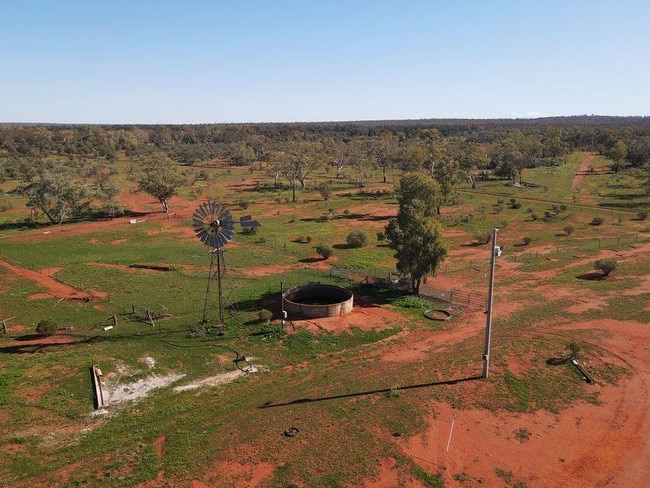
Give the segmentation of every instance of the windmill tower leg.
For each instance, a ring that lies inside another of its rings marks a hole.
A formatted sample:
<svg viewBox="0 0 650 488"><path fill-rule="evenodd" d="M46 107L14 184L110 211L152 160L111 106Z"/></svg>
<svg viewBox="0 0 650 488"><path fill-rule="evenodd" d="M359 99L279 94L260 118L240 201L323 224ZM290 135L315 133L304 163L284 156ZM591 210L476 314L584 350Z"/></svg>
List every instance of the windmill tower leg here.
<svg viewBox="0 0 650 488"><path fill-rule="evenodd" d="M208 320L209 301L211 286L215 273L214 267L215 263L215 250L211 254L210 266L209 270L204 301L203 313L201 322L205 324Z"/></svg>
<svg viewBox="0 0 650 488"><path fill-rule="evenodd" d="M217 252L217 274L218 296L218 300L219 314L220 324L225 324L224 319L223 299L222 276L223 272L225 269L225 264L221 248L218 248L216 254Z"/></svg>

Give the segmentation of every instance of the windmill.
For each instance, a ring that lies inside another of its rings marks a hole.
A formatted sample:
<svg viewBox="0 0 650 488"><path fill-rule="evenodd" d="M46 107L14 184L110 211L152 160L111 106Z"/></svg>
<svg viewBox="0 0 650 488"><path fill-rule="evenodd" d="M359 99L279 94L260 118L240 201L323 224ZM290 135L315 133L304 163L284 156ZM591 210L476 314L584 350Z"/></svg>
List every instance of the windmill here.
<svg viewBox="0 0 650 488"><path fill-rule="evenodd" d="M223 290L222 281L225 271L225 263L223 253L223 247L234 237L235 221L226 207L216 202L209 200L199 206L195 211L192 218L193 229L200 241L211 249L209 252L211 257L210 266L205 295L202 319L203 324L208 321L208 312L214 305L209 301L213 282L217 282L219 319L220 324L224 324L223 301ZM240 217L238 222L242 228L252 228L260 226L259 222L252 220L251 215Z"/></svg>

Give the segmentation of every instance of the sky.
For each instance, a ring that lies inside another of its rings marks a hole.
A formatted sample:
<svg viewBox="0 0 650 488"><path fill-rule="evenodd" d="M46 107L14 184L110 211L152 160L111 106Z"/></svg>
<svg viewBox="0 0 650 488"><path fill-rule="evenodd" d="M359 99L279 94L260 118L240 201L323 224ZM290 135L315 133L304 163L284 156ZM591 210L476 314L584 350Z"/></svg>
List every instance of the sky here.
<svg viewBox="0 0 650 488"><path fill-rule="evenodd" d="M650 0L125 0L1 0L0 5L0 122L36 123L169 124L188 123L346 121L439 118L527 118L562 115L650 115Z"/></svg>

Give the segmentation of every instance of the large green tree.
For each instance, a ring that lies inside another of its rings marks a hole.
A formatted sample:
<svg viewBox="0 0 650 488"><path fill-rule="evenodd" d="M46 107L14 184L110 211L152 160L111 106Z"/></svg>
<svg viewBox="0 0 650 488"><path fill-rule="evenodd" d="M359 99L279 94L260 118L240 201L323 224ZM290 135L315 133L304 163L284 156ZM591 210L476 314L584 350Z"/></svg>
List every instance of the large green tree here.
<svg viewBox="0 0 650 488"><path fill-rule="evenodd" d="M426 217L434 216L442 201L442 194L439 184L431 177L422 173L406 173L400 180L400 184L397 193L397 198L400 209L410 206L416 209Z"/></svg>
<svg viewBox="0 0 650 488"><path fill-rule="evenodd" d="M50 222L60 224L68 217L78 214L90 206L90 190L85 184L74 182L70 175L61 171L56 173L48 172L43 172L31 183L25 189L28 196L27 207L32 210L40 209Z"/></svg>
<svg viewBox="0 0 650 488"><path fill-rule="evenodd" d="M398 192L399 209L396 219L390 221L386 228L386 236L389 241L389 247L395 251L396 265L397 269L402 275L410 277L412 290L415 295L419 295L421 283L426 280L428 276L435 274L440 263L446 258L447 250L442 241L442 228L435 216L435 206L431 203L440 199L436 194L437 185L431 178L425 175L416 174L406 176L401 180Z"/></svg>
<svg viewBox="0 0 650 488"><path fill-rule="evenodd" d="M169 213L169 199L173 196L177 194L179 187L183 184L184 179L174 164L166 157L159 157L155 159L147 161L137 181L139 189L156 198L162 206L165 213Z"/></svg>

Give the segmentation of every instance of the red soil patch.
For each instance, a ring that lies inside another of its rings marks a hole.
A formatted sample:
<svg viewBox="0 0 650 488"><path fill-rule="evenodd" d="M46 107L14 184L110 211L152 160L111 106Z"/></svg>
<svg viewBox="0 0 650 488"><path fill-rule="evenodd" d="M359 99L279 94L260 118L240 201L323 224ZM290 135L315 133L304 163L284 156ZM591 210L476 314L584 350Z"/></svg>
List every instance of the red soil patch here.
<svg viewBox="0 0 650 488"><path fill-rule="evenodd" d="M164 435L159 437L154 441L154 445L155 451L159 459L163 459L164 451L164 447L168 436Z"/></svg>
<svg viewBox="0 0 650 488"><path fill-rule="evenodd" d="M363 485L366 488L393 488L399 486L407 486L409 485L400 484L397 468L397 461L393 458L386 458L381 461L379 476L377 480L369 480L364 482Z"/></svg>
<svg viewBox="0 0 650 488"><path fill-rule="evenodd" d="M304 269L307 265L303 263L293 263L291 264L284 264L268 265L242 269L233 269L231 270L246 277L268 276ZM318 260L308 264L309 268L328 272L336 260L328 259L330 260Z"/></svg>
<svg viewBox="0 0 650 488"><path fill-rule="evenodd" d="M561 416L540 410L534 414L494 413L481 410L456 410L444 403L432 403L432 411L427 420L428 427L424 433L406 440L395 439L407 455L432 471L443 471L448 486L465 486L454 479L454 475L464 473L474 481L482 479L483 486L500 486L504 484L495 473L496 468L513 473L513 482L522 481L529 486L561 487L628 486L646 486L650 478L650 443L646 442L650 421L646 408L650 398L648 376L642 372L650 359L650 331L643 324L627 321L602 320L564 326L560 329L599 329L611 331L611 337L603 340L605 348L611 355L609 360L632 368L636 373L613 387L594 386L602 405L581 403L562 411ZM520 358L515 367L527 368L526 358ZM454 426L450 441L452 422Z"/></svg>
<svg viewBox="0 0 650 488"><path fill-rule="evenodd" d="M71 300L77 300L90 301L103 294L96 292L92 294L78 291L70 286L64 284L41 272L15 266L0 260L0 266L3 266L17 276L27 279L34 282L39 286L47 289L47 296ZM43 298L42 294L37 294L36 298Z"/></svg>
<svg viewBox="0 0 650 488"><path fill-rule="evenodd" d="M578 189L582 184L582 182L585 177L584 173L588 171L592 164L593 160L596 156L595 152L587 155L581 164L575 175L573 176L572 181L572 186L573 190Z"/></svg>
<svg viewBox="0 0 650 488"><path fill-rule="evenodd" d="M403 324L407 320L403 315L384 307L373 306L361 297L355 297L355 303L351 312L342 316L311 319L297 319L292 322L294 326L311 329L318 329L335 333L340 333L347 332L352 328L357 328L363 330L381 330ZM292 331L291 326L287 325L287 331Z"/></svg>
<svg viewBox="0 0 650 488"><path fill-rule="evenodd" d="M234 488L255 488L259 487L269 478L273 475L274 467L272 464L264 462L260 463L242 463L231 461L217 461L212 471L206 473L204 477L205 483L197 480L192 482L192 486L197 488L202 487L228 486Z"/></svg>

